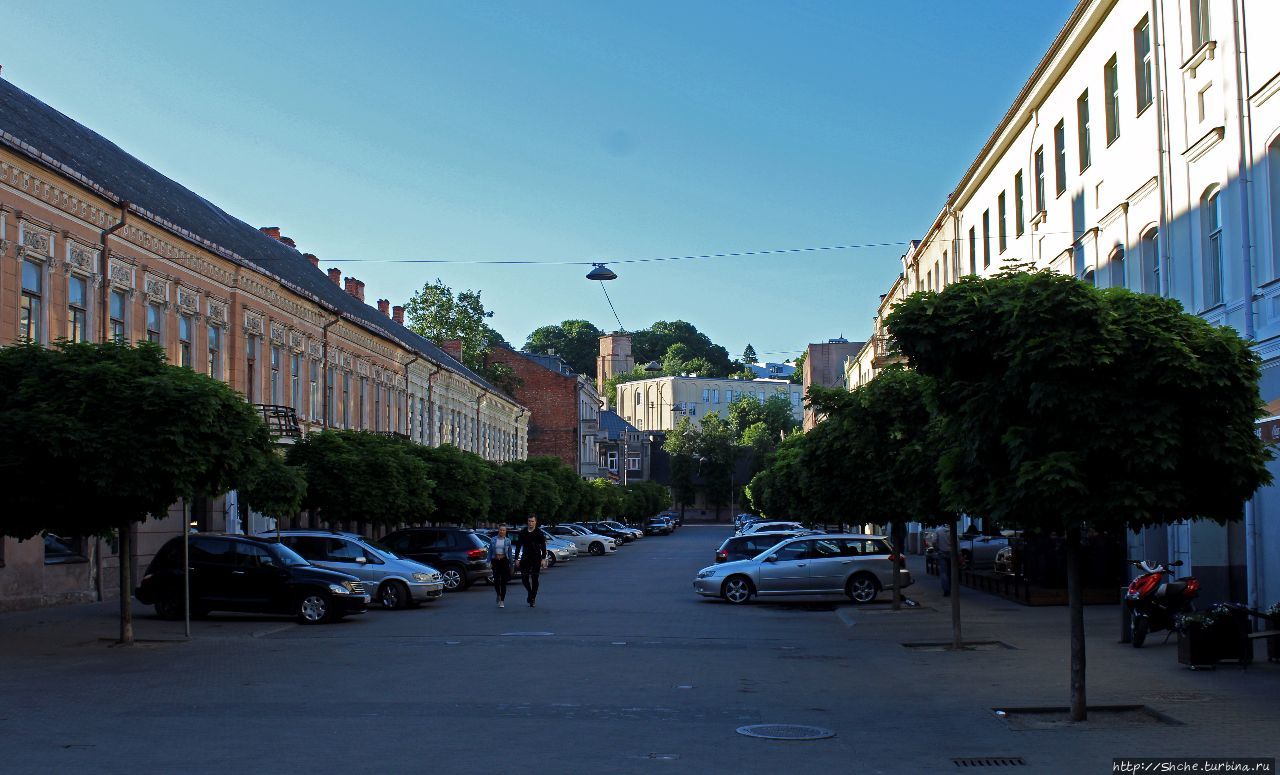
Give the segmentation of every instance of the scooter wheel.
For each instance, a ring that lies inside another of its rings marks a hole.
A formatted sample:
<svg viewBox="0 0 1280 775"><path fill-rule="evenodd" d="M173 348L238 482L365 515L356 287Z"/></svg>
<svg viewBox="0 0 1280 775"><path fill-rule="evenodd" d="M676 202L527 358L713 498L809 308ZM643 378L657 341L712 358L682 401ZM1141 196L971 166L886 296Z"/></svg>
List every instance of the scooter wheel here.
<svg viewBox="0 0 1280 775"><path fill-rule="evenodd" d="M1141 648L1149 631L1149 622L1146 616L1134 616L1132 620L1131 637L1131 641L1134 648Z"/></svg>

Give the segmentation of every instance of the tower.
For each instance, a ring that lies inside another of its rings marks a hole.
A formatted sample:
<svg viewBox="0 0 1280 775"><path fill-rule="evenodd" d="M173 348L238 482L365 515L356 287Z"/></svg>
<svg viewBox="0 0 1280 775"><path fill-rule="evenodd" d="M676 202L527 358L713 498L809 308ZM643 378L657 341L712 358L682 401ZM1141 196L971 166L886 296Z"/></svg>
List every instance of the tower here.
<svg viewBox="0 0 1280 775"><path fill-rule="evenodd" d="M607 407L613 405L615 396L605 394L605 382L615 374L631 372L635 364L631 347L631 336L627 333L618 331L603 335L599 339L599 353L597 359L597 389L602 399Z"/></svg>

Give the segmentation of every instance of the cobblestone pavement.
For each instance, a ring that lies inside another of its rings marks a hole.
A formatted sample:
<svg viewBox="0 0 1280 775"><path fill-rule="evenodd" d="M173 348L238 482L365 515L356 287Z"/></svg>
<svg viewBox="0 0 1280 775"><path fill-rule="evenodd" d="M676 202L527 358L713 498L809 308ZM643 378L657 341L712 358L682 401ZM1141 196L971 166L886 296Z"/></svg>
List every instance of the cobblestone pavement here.
<svg viewBox="0 0 1280 775"><path fill-rule="evenodd" d="M160 622L138 605L138 646L113 647L115 605L97 604L0 616L0 772L202 773L209 772L323 773L510 772L960 772L954 758L1022 757L1016 772L1105 773L1115 756L1276 756L1280 748L1280 664L1193 672L1176 664L1176 647L1156 637L1141 651L1117 643L1117 607L1088 608L1090 705L1145 705L1163 715L1020 731L994 714L996 708L1066 705L1068 657L1065 608L1030 608L964 589L965 639L1011 645L961 652L904 648L903 644L949 639L949 613L933 578L921 576L909 593L922 606L893 613L885 601L861 608L836 599L754 603L740 608L695 597L690 586L695 571L708 563L728 528L690 526L669 537L649 537L608 557L584 557L546 572L537 608L524 606L521 586L513 585L505 610L496 608L490 587L475 587L412 611L370 613L332 625L305 628L283 618L218 615L193 623L193 640L183 640L181 623ZM752 739L734 732L741 725L766 723L811 725L833 730L833 738L802 742Z"/></svg>

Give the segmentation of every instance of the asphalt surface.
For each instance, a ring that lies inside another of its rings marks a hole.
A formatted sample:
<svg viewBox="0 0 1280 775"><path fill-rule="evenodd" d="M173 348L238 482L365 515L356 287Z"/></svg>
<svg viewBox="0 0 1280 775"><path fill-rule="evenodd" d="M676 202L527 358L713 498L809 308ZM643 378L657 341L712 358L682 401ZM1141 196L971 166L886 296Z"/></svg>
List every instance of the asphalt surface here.
<svg viewBox="0 0 1280 775"><path fill-rule="evenodd" d="M885 602L859 607L838 599L755 603L739 608L693 595L690 581L730 529L689 525L670 537L648 537L608 557L583 557L543 573L538 606L529 609L518 581L511 586L506 609L496 608L492 588L481 585L407 612L374 611L333 625L304 627L284 618L218 615L193 623L194 640L181 640L181 625L150 619L150 607L138 606L139 645L112 648L113 610L104 604L0 616L0 773L134 773L700 772L959 772L955 758L1022 757L1017 772L1110 772L1113 756L1276 756L1280 666L1267 664L1194 673L1177 666L1172 642L1137 650L1115 644L1116 610L1108 606L1089 608L1091 704L1141 704L1162 717L1102 717L1075 727L1035 721L1033 730L995 715L994 708L1063 705L1067 698L1066 610L1032 609L966 590L966 639L1005 643L957 653L902 645L946 641L950 622L933 578L908 591L922 606L893 613ZM810 725L836 734L813 742L752 739L735 731L753 724Z"/></svg>

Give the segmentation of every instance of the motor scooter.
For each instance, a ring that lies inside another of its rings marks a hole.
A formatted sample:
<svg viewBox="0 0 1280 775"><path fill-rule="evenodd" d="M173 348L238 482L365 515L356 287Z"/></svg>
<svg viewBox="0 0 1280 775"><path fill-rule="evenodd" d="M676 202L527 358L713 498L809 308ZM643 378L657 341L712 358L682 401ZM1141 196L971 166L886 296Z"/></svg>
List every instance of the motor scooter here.
<svg viewBox="0 0 1280 775"><path fill-rule="evenodd" d="M1140 648L1149 633L1164 630L1172 631L1176 615L1194 610L1193 599L1197 597L1200 586L1198 580L1193 577L1172 580L1172 568L1182 566L1182 560L1167 565L1152 565L1146 561L1128 560L1143 572L1131 582L1125 594L1125 605L1129 608L1131 625L1131 643L1136 648Z"/></svg>

